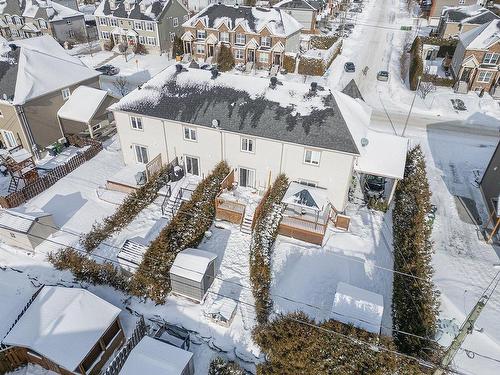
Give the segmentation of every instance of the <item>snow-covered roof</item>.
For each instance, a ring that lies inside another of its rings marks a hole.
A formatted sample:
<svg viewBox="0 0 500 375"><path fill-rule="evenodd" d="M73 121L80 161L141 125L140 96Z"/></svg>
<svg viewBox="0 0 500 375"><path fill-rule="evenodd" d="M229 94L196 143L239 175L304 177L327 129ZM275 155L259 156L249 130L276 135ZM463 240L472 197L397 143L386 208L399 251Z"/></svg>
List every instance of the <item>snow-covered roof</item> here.
<svg viewBox="0 0 500 375"><path fill-rule="evenodd" d="M465 48L468 49L485 50L494 44L500 41L500 19L497 19L482 25L476 28L464 33L460 34L460 39Z"/></svg>
<svg viewBox="0 0 500 375"><path fill-rule="evenodd" d="M315 9L308 1L304 0L282 0L274 5L274 7L288 9L296 9L309 10L314 11Z"/></svg>
<svg viewBox="0 0 500 375"><path fill-rule="evenodd" d="M368 142L368 144L360 148L360 155L355 166L355 170L362 173L389 178L400 179L404 178L404 173L406 160L408 140L406 138L385 133L380 133L373 130L369 130L365 137Z"/></svg>
<svg viewBox="0 0 500 375"><path fill-rule="evenodd" d="M275 36L287 37L298 32L302 28L301 24L283 10L272 8L261 8L235 5L235 6L219 4L211 4L183 24L183 27L195 27L200 20L206 28L217 28L224 24L230 29L233 30L240 25L246 32L259 34L265 27Z"/></svg>
<svg viewBox="0 0 500 375"><path fill-rule="evenodd" d="M217 258L216 254L202 250L190 248L188 248L177 254L177 255L173 264L170 270L170 274L171 274L195 281L200 282L203 278L209 264Z"/></svg>
<svg viewBox="0 0 500 375"><path fill-rule="evenodd" d="M24 209L19 208L15 209L4 209L0 210L0 227L11 230L23 233L28 233L32 226L35 221L42 217L49 216L52 214L40 211L28 212L27 213Z"/></svg>
<svg viewBox="0 0 500 375"><path fill-rule="evenodd" d="M453 22L463 24L467 23L470 24L483 24L499 18L496 14L485 8L477 4L472 5L455 7L445 7L443 10L442 15L446 20L448 22Z"/></svg>
<svg viewBox="0 0 500 375"><path fill-rule="evenodd" d="M301 184L297 182L291 182L282 200L282 203L303 207L311 209L322 212L326 207L328 203L327 192L326 190L321 188L308 186Z"/></svg>
<svg viewBox="0 0 500 375"><path fill-rule="evenodd" d="M16 324L2 342L7 345L24 347L32 350L40 354L69 371L74 371L88 353L119 315L120 309L89 292L85 289L45 286L40 292Z"/></svg>
<svg viewBox="0 0 500 375"><path fill-rule="evenodd" d="M270 86L270 79L224 73L213 79L210 71L185 67L181 73L176 73L176 67L172 66L157 75L139 89L133 91L111 107L111 109L198 125L212 128L213 119L218 119L220 129L228 131L309 146L355 154L359 153L357 145L362 137L355 138L352 129L368 127L370 114L366 107L344 94L319 87L315 92L311 92L311 86L303 83L287 81L279 82L274 88Z"/></svg>
<svg viewBox="0 0 500 375"><path fill-rule="evenodd" d="M163 13L168 10L168 9L174 0L150 0L134 1L136 0L123 1L115 0L115 8L112 8L110 0L103 0L96 9L93 16L110 16L118 18L124 18L142 20L153 21L158 20ZM125 3L128 3L130 7L130 11L125 10ZM181 6L185 8L181 1L177 1ZM186 8L186 15L188 12Z"/></svg>
<svg viewBox="0 0 500 375"><path fill-rule="evenodd" d="M22 14L23 17L32 18L42 18L48 21L58 21L73 17L83 16L83 13L60 4L54 1L46 0L27 0L22 4L25 4L24 10ZM13 1L20 1L18 0L10 0Z"/></svg>
<svg viewBox="0 0 500 375"><path fill-rule="evenodd" d="M211 306L207 309L206 313L212 316L218 316L222 317L226 321L230 321L233 316L235 312L237 306L237 302L233 299L224 297L213 302Z"/></svg>
<svg viewBox="0 0 500 375"><path fill-rule="evenodd" d="M70 97L59 110L57 114L61 118L84 123L89 123L104 101L107 96L107 92L102 90L86 86L79 86L72 92Z"/></svg>
<svg viewBox="0 0 500 375"><path fill-rule="evenodd" d="M343 282L339 282L337 287L331 312L331 318L344 323L353 325L366 331L378 334L380 333L383 311L384 309L383 296L354 286Z"/></svg>
<svg viewBox="0 0 500 375"><path fill-rule="evenodd" d="M14 60L7 71L10 77L9 87L4 86L0 87L0 95L5 94L14 105L21 105L30 100L48 93L56 91L89 79L97 77L100 73L87 66L77 57L69 55L59 43L49 35L9 42L10 45L15 45L16 49L13 53Z"/></svg>
<svg viewBox="0 0 500 375"><path fill-rule="evenodd" d="M182 375L194 355L191 352L184 350L145 335L130 353L121 370L118 375L136 375L140 374L149 375Z"/></svg>

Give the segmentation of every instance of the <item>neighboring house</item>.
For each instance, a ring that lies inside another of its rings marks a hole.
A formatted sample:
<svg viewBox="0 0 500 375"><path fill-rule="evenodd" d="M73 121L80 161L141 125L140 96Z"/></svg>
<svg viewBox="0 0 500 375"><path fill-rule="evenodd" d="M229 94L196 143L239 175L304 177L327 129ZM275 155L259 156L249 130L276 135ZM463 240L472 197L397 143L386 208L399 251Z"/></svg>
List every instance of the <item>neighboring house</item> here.
<svg viewBox="0 0 500 375"><path fill-rule="evenodd" d="M229 6L216 4L209 6L183 24L185 32L182 36L185 52L191 54L198 60L204 60L217 57L219 46L223 44L230 48L236 63L250 63L255 64L257 68L268 69L274 66L282 66L284 52L299 52L301 24L283 10L271 8L270 9L241 6Z"/></svg>
<svg viewBox="0 0 500 375"><path fill-rule="evenodd" d="M302 25L302 32L307 33L314 33L318 32L319 23L328 12L327 8L328 4L323 1L293 0L283 0L273 6L283 10L290 15Z"/></svg>
<svg viewBox="0 0 500 375"><path fill-rule="evenodd" d="M488 220L485 229L491 224L492 231L488 234L488 239L491 240L498 232L500 228L500 149L500 142L499 142L491 158L480 182L479 187L482 194L488 215Z"/></svg>
<svg viewBox="0 0 500 375"><path fill-rule="evenodd" d="M37 364L60 375L79 374L97 375L102 367L116 350L123 344L125 337L119 318L120 309L84 289L47 286L43 286L24 309L20 312L20 316L2 341L3 345L7 346L5 352L7 360L20 359L24 362Z"/></svg>
<svg viewBox="0 0 500 375"><path fill-rule="evenodd" d="M182 0L189 10L189 11L197 13L209 5L214 4L222 4L231 6L244 3L240 0L186 0Z"/></svg>
<svg viewBox="0 0 500 375"><path fill-rule="evenodd" d="M56 39L59 43L70 42L86 41L86 31L84 15L79 11L49 0L27 0L23 1L15 0L0 0L0 35L6 38L15 40L34 37L46 34L50 35Z"/></svg>
<svg viewBox="0 0 500 375"><path fill-rule="evenodd" d="M148 336L144 336L141 340L132 350L128 356L122 368L118 374L121 375L136 375L140 374L149 375L194 375L194 368L193 353L179 348Z"/></svg>
<svg viewBox="0 0 500 375"><path fill-rule="evenodd" d="M8 149L18 146L22 146L38 157L42 156L45 148L62 138L64 134L58 122L57 112L70 97L72 92L79 86L83 85L98 88L99 84L99 73L85 65L79 58L69 55L51 36L45 36L12 42L7 45L1 45L0 50L5 53L0 56L0 133L3 146Z"/></svg>
<svg viewBox="0 0 500 375"><path fill-rule="evenodd" d="M430 26L438 26L440 19L442 13L445 7L449 7L466 6L478 4L478 0L424 0L420 3L422 8L427 14Z"/></svg>
<svg viewBox="0 0 500 375"><path fill-rule="evenodd" d="M182 35L182 23L188 19L188 10L180 0L103 0L97 8L94 14L97 23L99 39L103 47L113 39L114 45L125 44L133 48L137 44L143 45L148 52L158 54L167 53L171 55L174 37Z"/></svg>
<svg viewBox="0 0 500 375"><path fill-rule="evenodd" d="M489 10L478 5L471 6L447 8L443 11L438 28L438 33L439 37L444 38L456 37L460 34L471 30L486 23L488 23L496 19L500 19L500 17Z"/></svg>
<svg viewBox="0 0 500 375"><path fill-rule="evenodd" d="M53 221L51 214L40 211L30 212L20 209L4 209L0 211L0 239L6 244L27 250L32 251L40 244L52 234L58 230Z"/></svg>
<svg viewBox="0 0 500 375"><path fill-rule="evenodd" d="M236 169L235 179L238 184L264 191L272 180L284 172L290 180L323 188L329 202L340 212L345 209L354 172L378 175L397 180L403 177L407 142L402 138L368 130L371 111L363 102L338 92L294 82L279 82L275 85L265 78L224 73L213 79L213 72L199 69L177 69L173 65L111 107L115 117L125 163L129 165L148 162L159 154L165 163L178 157L187 174L205 176L223 159Z"/></svg>
<svg viewBox="0 0 500 375"><path fill-rule="evenodd" d="M478 92L484 91L490 93L493 97L500 98L499 82L500 78L500 20L498 19L478 27L465 33L460 34L459 41L451 62L452 73L457 81L456 86L456 90L463 93L472 90Z"/></svg>

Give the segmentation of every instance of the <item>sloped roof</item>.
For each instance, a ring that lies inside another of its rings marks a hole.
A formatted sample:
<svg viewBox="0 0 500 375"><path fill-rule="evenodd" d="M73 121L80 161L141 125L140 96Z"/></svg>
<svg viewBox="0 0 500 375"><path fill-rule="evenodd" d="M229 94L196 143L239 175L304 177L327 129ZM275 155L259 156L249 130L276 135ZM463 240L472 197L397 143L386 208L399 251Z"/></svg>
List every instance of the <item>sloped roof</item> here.
<svg viewBox="0 0 500 375"><path fill-rule="evenodd" d="M0 227L19 232L24 233L28 233L31 227L36 220L41 217L50 216L50 214L45 212L40 211L30 212L26 212L21 209L4 209L0 211Z"/></svg>
<svg viewBox="0 0 500 375"><path fill-rule="evenodd" d="M328 204L327 191L321 188L308 186L301 184L297 182L291 182L282 200L282 203L309 208L318 211L323 211Z"/></svg>
<svg viewBox="0 0 500 375"><path fill-rule="evenodd" d="M240 24L247 32L254 33L258 33L266 26L273 35L287 37L297 32L302 28L301 24L283 10L272 8L265 8L242 6L234 6L219 4L211 4L183 24L184 27L194 27L200 20L208 28L217 28L224 23L231 29L235 29Z"/></svg>
<svg viewBox="0 0 500 375"><path fill-rule="evenodd" d="M0 64L0 79L9 84L0 86L0 98L5 94L14 105L21 105L32 99L98 76L100 73L87 66L79 58L69 55L49 34L39 37L9 42L10 46L15 46L15 51L11 54L10 65ZM17 69L11 65L17 65Z"/></svg>
<svg viewBox="0 0 500 375"><path fill-rule="evenodd" d="M213 81L210 71L189 68L179 74L173 65L153 78L140 89L135 90L115 104L111 109L209 127L213 127L213 119L218 120L220 129L228 131L309 146L340 151L358 155L358 144L362 135L369 121L369 115L358 102L339 92L331 92L326 89L311 94L309 85L295 82L284 82L271 89L269 79L222 73Z"/></svg>
<svg viewBox="0 0 500 375"><path fill-rule="evenodd" d="M96 9L93 16L113 16L119 18L124 18L140 20L153 21L158 20L165 10L166 11L175 0L115 0L115 9L111 9L110 0L103 0ZM129 3L131 11L127 12L125 8L125 3ZM145 11L141 12L141 4L143 5ZM177 2L182 5L181 2Z"/></svg>
<svg viewBox="0 0 500 375"><path fill-rule="evenodd" d="M29 18L34 18L38 19L41 18L47 21L56 21L78 16L83 16L83 13L60 4L54 1L40 0L4 0L5 4L2 10L2 0L0 0L0 13L12 15L17 15Z"/></svg>
<svg viewBox="0 0 500 375"><path fill-rule="evenodd" d="M312 11L316 9L307 1L305 0L283 0L274 5L274 7L285 9L301 9L310 10Z"/></svg>
<svg viewBox="0 0 500 375"><path fill-rule="evenodd" d="M358 86L357 85L354 79L351 79L341 92L349 96L354 99L360 99L364 101Z"/></svg>
<svg viewBox="0 0 500 375"><path fill-rule="evenodd" d="M481 50L488 49L492 45L500 41L500 19L495 19L495 20L477 27L477 28L471 30L460 35L460 39L466 49L476 49Z"/></svg>
<svg viewBox="0 0 500 375"><path fill-rule="evenodd" d="M188 248L178 253L170 270L170 273L181 277L199 282L201 282L209 264L211 262L217 258L217 254L206 251L192 248Z"/></svg>
<svg viewBox="0 0 500 375"><path fill-rule="evenodd" d="M80 363L118 316L121 310L84 289L46 286L40 292L22 316L2 342L7 345L19 346L31 349L70 371L75 371Z"/></svg>
<svg viewBox="0 0 500 375"><path fill-rule="evenodd" d="M464 23L477 24L483 24L499 18L499 17L489 10L479 5L475 4L475 5L464 6L454 7L445 7L442 14L448 22Z"/></svg>
<svg viewBox="0 0 500 375"><path fill-rule="evenodd" d="M59 110L57 114L61 118L84 123L89 123L104 101L108 94L106 91L86 86L79 86L72 92L70 97Z"/></svg>

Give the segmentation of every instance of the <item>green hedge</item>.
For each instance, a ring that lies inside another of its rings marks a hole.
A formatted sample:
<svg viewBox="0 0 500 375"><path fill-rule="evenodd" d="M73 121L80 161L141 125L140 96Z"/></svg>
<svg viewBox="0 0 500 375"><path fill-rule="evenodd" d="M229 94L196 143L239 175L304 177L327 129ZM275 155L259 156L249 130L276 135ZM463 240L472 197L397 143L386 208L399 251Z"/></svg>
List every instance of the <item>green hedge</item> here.
<svg viewBox="0 0 500 375"><path fill-rule="evenodd" d="M227 361L220 357L216 357L211 361L208 373L208 375L245 375L245 371L237 364L231 361Z"/></svg>
<svg viewBox="0 0 500 375"><path fill-rule="evenodd" d="M217 59L217 65L218 69L222 72L228 71L234 68L235 64L235 62L233 54L232 54L230 49L223 44L221 44L220 50Z"/></svg>
<svg viewBox="0 0 500 375"><path fill-rule="evenodd" d="M257 320L260 324L267 323L272 307L272 300L270 295L271 273L271 255L274 242L278 233L278 229L281 218L281 201L288 187L288 178L284 175L279 175L271 187L264 202L262 204L260 214L255 218L256 224L253 230L252 239L252 243L250 251L250 279L252 286L252 290L255 301Z"/></svg>
<svg viewBox="0 0 500 375"><path fill-rule="evenodd" d="M295 72L296 62L296 58L286 54L284 55L283 64L283 68L288 72L293 73Z"/></svg>
<svg viewBox="0 0 500 375"><path fill-rule="evenodd" d="M177 213L154 241L150 245L145 254L143 260L131 281L131 294L147 297L158 303L163 303L170 289L169 271L178 253L188 247L197 247L212 224L215 213L215 199L220 189L221 183L231 170L225 162L220 162L206 178L202 180L193 193L189 201L183 203Z"/></svg>
<svg viewBox="0 0 500 375"><path fill-rule="evenodd" d="M450 87L454 86L455 82L455 80L442 77L434 76L436 75L423 74L422 79L423 82L432 82L434 85L439 86Z"/></svg>
<svg viewBox="0 0 500 375"><path fill-rule="evenodd" d="M422 53L422 44L421 39L417 37L414 41L411 48L410 53L410 59L409 78L410 88L413 92L417 89L418 85L418 76L423 77L423 64L421 55Z"/></svg>
<svg viewBox="0 0 500 375"><path fill-rule="evenodd" d="M338 39L339 38L335 36L319 35L313 35L310 40L310 44L311 48L320 49L329 49Z"/></svg>
<svg viewBox="0 0 500 375"><path fill-rule="evenodd" d="M440 46L437 56L440 57L446 57L446 55L452 56L454 53L458 43L458 39L445 39L437 37L418 37L423 44L427 44Z"/></svg>

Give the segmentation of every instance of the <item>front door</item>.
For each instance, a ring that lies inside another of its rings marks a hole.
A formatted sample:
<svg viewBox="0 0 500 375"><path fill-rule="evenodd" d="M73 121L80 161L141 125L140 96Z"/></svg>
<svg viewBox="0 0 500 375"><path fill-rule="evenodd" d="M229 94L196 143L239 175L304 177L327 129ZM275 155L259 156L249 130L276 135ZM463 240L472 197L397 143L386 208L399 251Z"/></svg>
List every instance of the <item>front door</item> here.
<svg viewBox="0 0 500 375"><path fill-rule="evenodd" d="M252 187L252 189L255 185L255 174L254 170L240 167L239 170L239 185L243 187Z"/></svg>
<svg viewBox="0 0 500 375"><path fill-rule="evenodd" d="M254 62L255 60L255 50L251 49L247 50L247 61L250 62Z"/></svg>
<svg viewBox="0 0 500 375"><path fill-rule="evenodd" d="M187 54L191 54L192 49L191 42L185 42L185 53Z"/></svg>
<svg viewBox="0 0 500 375"><path fill-rule="evenodd" d="M472 70L471 68L464 68L464 69L460 78L460 81L469 82L470 77Z"/></svg>
<svg viewBox="0 0 500 375"><path fill-rule="evenodd" d="M198 176L200 175L199 164L199 158L189 156L185 156L186 162L186 172L190 174Z"/></svg>
<svg viewBox="0 0 500 375"><path fill-rule="evenodd" d="M211 57L214 56L214 46L213 44L209 44L208 47L208 53L207 57Z"/></svg>
<svg viewBox="0 0 500 375"><path fill-rule="evenodd" d="M273 64L275 65L279 65L280 67L281 63L281 54L274 54L274 59Z"/></svg>

